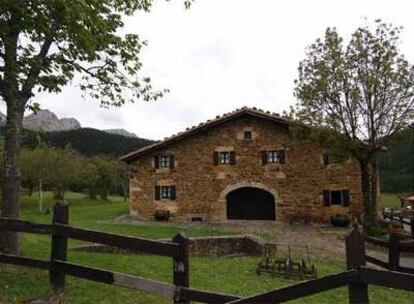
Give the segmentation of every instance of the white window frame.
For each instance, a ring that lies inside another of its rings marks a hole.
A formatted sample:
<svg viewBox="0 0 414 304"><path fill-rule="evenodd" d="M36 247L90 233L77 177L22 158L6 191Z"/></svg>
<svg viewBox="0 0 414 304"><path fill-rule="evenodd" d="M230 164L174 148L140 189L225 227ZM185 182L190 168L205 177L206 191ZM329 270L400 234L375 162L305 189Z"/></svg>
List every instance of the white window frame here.
<svg viewBox="0 0 414 304"><path fill-rule="evenodd" d="M230 152L228 151L223 151L218 153L219 159L219 164L221 165L225 165L230 164Z"/></svg>
<svg viewBox="0 0 414 304"><path fill-rule="evenodd" d="M162 155L160 156L159 157L159 168L170 168L170 164L171 160L169 155Z"/></svg>
<svg viewBox="0 0 414 304"><path fill-rule="evenodd" d="M275 163L279 163L279 152L276 150L268 150L267 153L267 160L269 164Z"/></svg>
<svg viewBox="0 0 414 304"><path fill-rule="evenodd" d="M160 186L160 199L171 199L172 189L172 187L170 186Z"/></svg>

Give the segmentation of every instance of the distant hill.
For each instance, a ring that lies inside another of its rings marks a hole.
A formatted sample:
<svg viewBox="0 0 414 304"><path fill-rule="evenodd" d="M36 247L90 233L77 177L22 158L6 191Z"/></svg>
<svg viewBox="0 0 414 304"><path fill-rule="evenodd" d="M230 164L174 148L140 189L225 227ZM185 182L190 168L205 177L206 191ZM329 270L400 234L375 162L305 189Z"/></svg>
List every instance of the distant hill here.
<svg viewBox="0 0 414 304"><path fill-rule="evenodd" d="M22 138L22 147L35 148L38 144L39 138L49 146L60 148L70 145L81 154L87 156L91 156L104 154L107 155L120 156L144 146L153 143L153 141L137 137L137 135L126 130L122 129L117 129L99 130L91 128L82 128L80 123L74 118L58 118L56 114L49 110L39 110L37 112L24 117L23 126L25 128ZM0 112L0 141L5 133L5 128L6 116Z"/></svg>
<svg viewBox="0 0 414 304"><path fill-rule="evenodd" d="M103 131L114 134L122 135L128 137L132 137L137 138L137 135L134 133L128 131L124 129L104 129Z"/></svg>
<svg viewBox="0 0 414 304"><path fill-rule="evenodd" d="M88 156L101 155L103 154L108 155L119 156L153 143L153 141L136 137L130 137L114 134L99 130L90 128L82 128L65 131L49 132L40 132L29 130L24 130L22 138L22 143L23 147L34 148L38 145L38 137L49 146L60 148L70 145L78 152L83 155ZM4 128L1 128L0 133L4 135Z"/></svg>
<svg viewBox="0 0 414 304"><path fill-rule="evenodd" d="M81 129L81 124L74 118L58 118L57 115L49 110L40 110L23 118L23 126L28 129L39 131L63 131L75 129Z"/></svg>
<svg viewBox="0 0 414 304"><path fill-rule="evenodd" d="M414 192L414 124L410 127L400 132L396 135L392 144L388 146L387 152L385 152L381 155L379 165L381 189L384 192Z"/></svg>

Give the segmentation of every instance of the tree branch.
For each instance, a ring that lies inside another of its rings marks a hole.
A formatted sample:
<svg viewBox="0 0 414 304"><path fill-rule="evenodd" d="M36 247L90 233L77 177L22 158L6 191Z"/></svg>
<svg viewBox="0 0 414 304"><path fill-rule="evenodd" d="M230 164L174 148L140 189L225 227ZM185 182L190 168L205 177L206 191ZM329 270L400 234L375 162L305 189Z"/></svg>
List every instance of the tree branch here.
<svg viewBox="0 0 414 304"><path fill-rule="evenodd" d="M49 37L51 38L46 39L43 44L37 56L36 57L35 61L32 65L21 91L21 96L24 97L24 102L26 102L30 98L32 93L31 92L36 82L36 80L35 80L39 75L44 62L45 62L48 53L51 46L53 42L53 37Z"/></svg>

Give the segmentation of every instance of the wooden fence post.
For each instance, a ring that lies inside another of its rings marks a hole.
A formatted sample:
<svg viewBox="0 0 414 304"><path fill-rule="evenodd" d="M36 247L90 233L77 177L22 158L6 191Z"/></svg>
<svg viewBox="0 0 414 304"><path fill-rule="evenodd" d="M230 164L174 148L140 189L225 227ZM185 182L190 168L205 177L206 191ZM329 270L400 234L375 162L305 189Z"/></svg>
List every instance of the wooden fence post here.
<svg viewBox="0 0 414 304"><path fill-rule="evenodd" d="M389 238L389 246L388 250L389 264L389 270L394 270L394 271L398 270L399 264L399 243L400 239L398 234L394 233L390 233Z"/></svg>
<svg viewBox="0 0 414 304"><path fill-rule="evenodd" d="M68 244L67 237L58 236L55 232L52 233L51 256L51 268L49 276L50 276L50 283L52 288L55 293L59 293L64 289L65 285L65 274L60 272L55 271L53 263L56 260L66 261L67 255L67 250ZM69 216L68 207L68 203L64 201L58 201L53 207L53 224L62 224L67 225Z"/></svg>
<svg viewBox="0 0 414 304"><path fill-rule="evenodd" d="M173 237L172 242L179 244L179 252L178 256L173 258L173 284L178 287L189 287L189 239L180 233ZM191 302L181 299L180 291L175 294L174 304L186 304Z"/></svg>
<svg viewBox="0 0 414 304"><path fill-rule="evenodd" d="M347 269L353 269L356 271L358 271L360 267L365 265L365 249L363 237L356 226L346 237L346 255ZM353 304L357 304L369 303L368 293L368 289L367 284L360 282L348 284L349 303Z"/></svg>
<svg viewBox="0 0 414 304"><path fill-rule="evenodd" d="M412 215L410 219L410 229L412 238L414 239L414 215Z"/></svg>

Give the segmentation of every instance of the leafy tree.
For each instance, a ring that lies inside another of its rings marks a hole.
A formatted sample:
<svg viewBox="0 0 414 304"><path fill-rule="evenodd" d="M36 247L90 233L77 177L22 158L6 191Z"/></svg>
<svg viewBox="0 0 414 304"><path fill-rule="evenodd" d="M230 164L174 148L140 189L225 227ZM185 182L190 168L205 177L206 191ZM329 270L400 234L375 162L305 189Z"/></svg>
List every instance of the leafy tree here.
<svg viewBox="0 0 414 304"><path fill-rule="evenodd" d="M385 192L407 193L414 192L414 124L408 128L398 133L394 136L392 145L387 149L385 153L382 153L379 159L379 167L381 190Z"/></svg>
<svg viewBox="0 0 414 304"><path fill-rule="evenodd" d="M55 199L64 199L64 193L68 190L71 183L75 183L79 177L79 173L82 169L81 163L79 157L70 146L69 146L64 149L50 149L48 161L51 169L47 171L46 178L46 183L52 188Z"/></svg>
<svg viewBox="0 0 414 304"><path fill-rule="evenodd" d="M20 216L19 191L20 183L19 156L23 114L27 107L37 107L32 101L35 91L58 92L76 75L80 75L81 80L80 87L87 94L100 101L102 106L119 106L128 101L133 101L138 98L148 101L162 97L163 91L153 91L149 77L138 77L141 68L140 51L144 44L136 34L121 34L120 30L123 26L123 16L132 14L138 10L149 11L153 0L97 0L83 1L61 0L0 0L0 94L7 106L7 114L4 156L3 191L1 209L2 216L18 218ZM6 232L1 235L0 248L12 252L18 252L20 247L17 233Z"/></svg>
<svg viewBox="0 0 414 304"><path fill-rule="evenodd" d="M127 170L125 165L118 160L108 157L101 156L97 156L89 160L94 166L94 171L92 171L95 175L95 179L89 179L93 181L90 185L89 189L95 189L89 194L98 194L102 200L107 200L108 195L111 190L115 190L119 185L126 187L126 180ZM91 199L93 197L90 195Z"/></svg>
<svg viewBox="0 0 414 304"><path fill-rule="evenodd" d="M65 191L69 188L70 185L77 182L80 178L80 173L82 169L80 162L80 158L73 150L70 146L60 149L49 148L45 144L41 144L39 147L33 150L28 150L24 149L22 152L21 159L22 185L27 187L29 191L29 195L36 187L41 191L40 183L47 189L53 190L55 200L56 199L63 199Z"/></svg>
<svg viewBox="0 0 414 304"><path fill-rule="evenodd" d="M334 28L327 28L324 40L319 39L308 48L307 56L299 65L299 76L296 82L295 94L299 100L291 115L307 126L312 126L315 138L322 138L336 148L345 150L352 154L359 163L361 171L361 186L363 195L364 215L364 227L368 229L376 224L376 214L377 194L376 187L377 161L380 153L391 141L394 134L408 126L414 120L414 67L399 53L398 46L401 29L377 20L374 32L368 27L360 27L353 34L347 46Z"/></svg>

